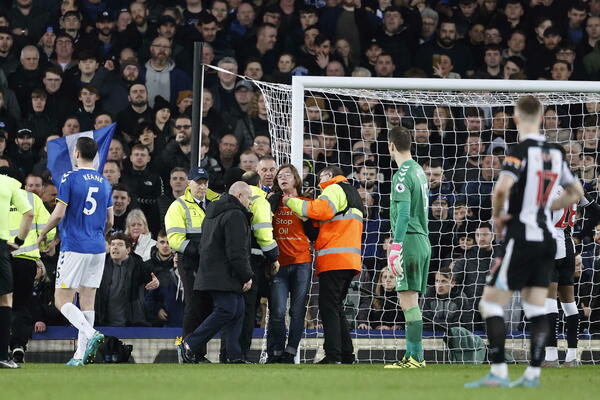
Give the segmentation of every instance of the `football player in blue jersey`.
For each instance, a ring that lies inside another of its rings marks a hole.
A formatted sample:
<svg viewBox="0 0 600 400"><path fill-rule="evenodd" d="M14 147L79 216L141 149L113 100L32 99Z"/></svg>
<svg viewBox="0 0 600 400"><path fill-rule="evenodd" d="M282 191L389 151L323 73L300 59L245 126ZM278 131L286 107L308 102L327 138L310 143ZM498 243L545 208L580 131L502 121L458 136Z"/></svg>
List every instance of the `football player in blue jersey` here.
<svg viewBox="0 0 600 400"><path fill-rule="evenodd" d="M105 242L105 234L112 226L114 218L112 207L111 185L94 167L94 159L97 153L97 143L90 137L80 137L76 143L74 154L77 169L63 175L59 188L56 206L46 226L39 235L38 243L45 241L47 233L59 224L61 246L56 275L55 305L79 332L77 349L74 357L66 365L81 366L93 361L96 352L104 339L104 335L94 329L94 310L95 292L100 285L104 267L106 247ZM79 309L73 304L74 294L79 293Z"/></svg>

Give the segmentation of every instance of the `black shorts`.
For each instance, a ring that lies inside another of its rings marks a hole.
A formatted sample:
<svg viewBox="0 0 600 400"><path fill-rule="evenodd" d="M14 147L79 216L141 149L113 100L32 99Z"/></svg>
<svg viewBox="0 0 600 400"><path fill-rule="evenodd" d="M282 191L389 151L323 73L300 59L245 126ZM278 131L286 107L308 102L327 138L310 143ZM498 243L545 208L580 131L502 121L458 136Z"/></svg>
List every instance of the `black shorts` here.
<svg viewBox="0 0 600 400"><path fill-rule="evenodd" d="M3 295L8 294L13 292L13 278L12 269L10 261L10 256L8 250L7 242L4 240L0 240L0 296Z"/></svg>
<svg viewBox="0 0 600 400"><path fill-rule="evenodd" d="M558 283L559 286L572 286L574 283L575 259L575 255L573 243L569 237L569 240L566 240L566 255L564 258L555 260L553 272L551 278L551 282Z"/></svg>
<svg viewBox="0 0 600 400"><path fill-rule="evenodd" d="M554 259L556 251L556 244L554 240L539 242L527 242L523 241L517 242L515 239L509 238L503 247L502 256L495 259L487 279L487 284L502 290L509 290L513 291L520 290L526 287L548 287L554 266Z"/></svg>

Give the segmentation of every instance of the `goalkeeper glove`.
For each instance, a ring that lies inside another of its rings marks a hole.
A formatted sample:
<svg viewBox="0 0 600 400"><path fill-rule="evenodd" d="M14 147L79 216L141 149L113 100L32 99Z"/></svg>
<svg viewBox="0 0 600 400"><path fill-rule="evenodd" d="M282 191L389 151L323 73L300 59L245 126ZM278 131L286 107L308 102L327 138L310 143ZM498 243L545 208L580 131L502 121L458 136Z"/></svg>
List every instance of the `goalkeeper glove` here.
<svg viewBox="0 0 600 400"><path fill-rule="evenodd" d="M391 243L391 250L388 259L388 264L391 272L395 277L403 275L403 243Z"/></svg>

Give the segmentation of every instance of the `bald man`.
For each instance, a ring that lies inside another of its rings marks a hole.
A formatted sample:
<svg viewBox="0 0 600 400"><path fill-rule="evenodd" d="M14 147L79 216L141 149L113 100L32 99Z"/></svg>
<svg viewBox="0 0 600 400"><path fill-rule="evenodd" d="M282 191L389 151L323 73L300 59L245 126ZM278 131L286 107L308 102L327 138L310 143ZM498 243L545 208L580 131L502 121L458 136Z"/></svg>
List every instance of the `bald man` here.
<svg viewBox="0 0 600 400"><path fill-rule="evenodd" d="M242 330L245 307L242 293L248 291L252 285L253 272L250 263L250 222L251 214L248 210L251 196L250 186L243 182L236 182L231 187L228 193L208 206L203 224L203 237L205 238L200 245L200 262L193 291L207 291L213 300L213 312L190 334L183 339L178 349L180 356L184 363L201 363L209 362L205 357L199 355L208 342L220 331L224 330L227 363L246 363L243 359L239 338Z"/></svg>

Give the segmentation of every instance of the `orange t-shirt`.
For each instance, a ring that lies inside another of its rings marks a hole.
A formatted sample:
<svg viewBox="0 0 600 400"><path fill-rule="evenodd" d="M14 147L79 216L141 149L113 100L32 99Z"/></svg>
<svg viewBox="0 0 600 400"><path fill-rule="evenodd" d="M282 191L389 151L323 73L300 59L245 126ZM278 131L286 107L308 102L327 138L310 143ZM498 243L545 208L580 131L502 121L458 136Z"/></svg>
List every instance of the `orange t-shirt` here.
<svg viewBox="0 0 600 400"><path fill-rule="evenodd" d="M280 253L278 259L281 266L303 263L312 261L310 242L304 231L302 220L287 207L280 202L273 219L273 234L279 248ZM300 197L303 201L308 199Z"/></svg>

